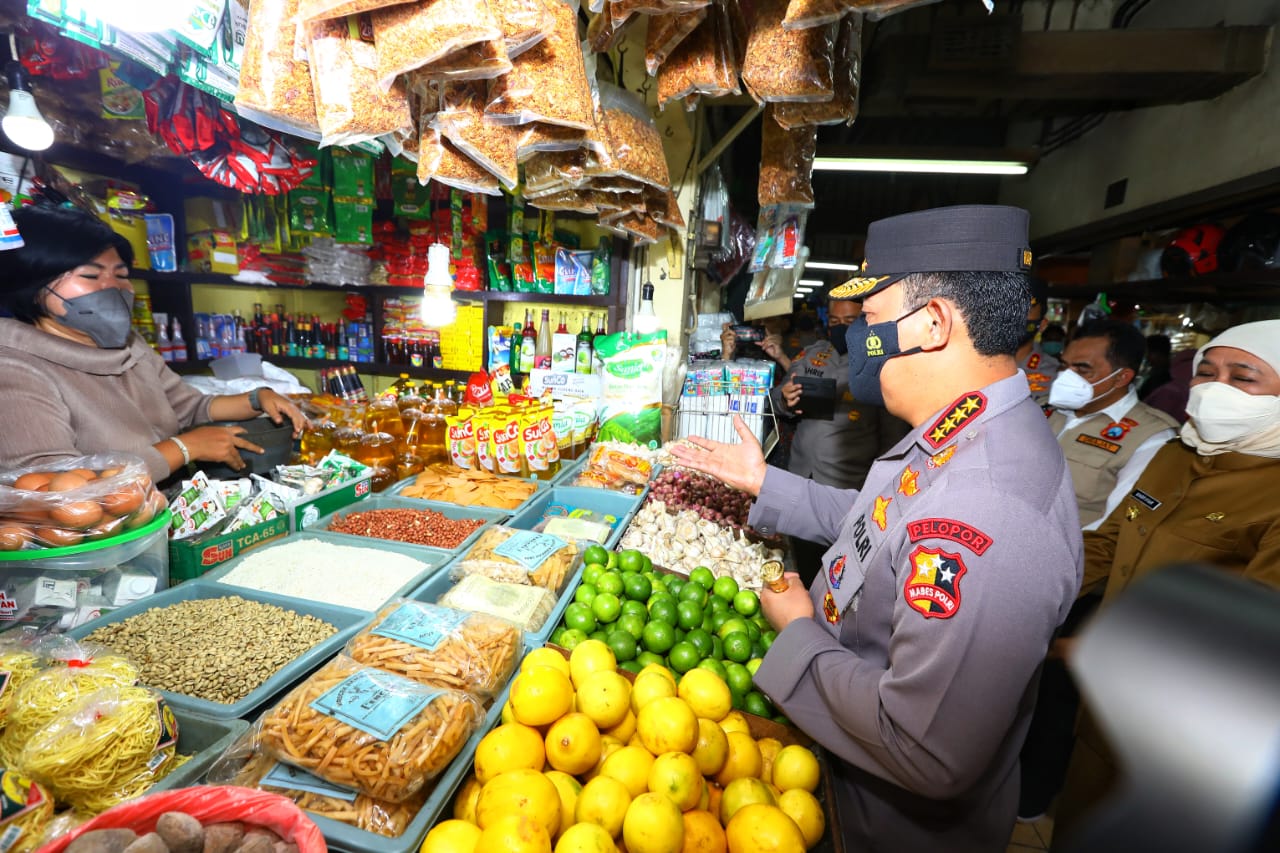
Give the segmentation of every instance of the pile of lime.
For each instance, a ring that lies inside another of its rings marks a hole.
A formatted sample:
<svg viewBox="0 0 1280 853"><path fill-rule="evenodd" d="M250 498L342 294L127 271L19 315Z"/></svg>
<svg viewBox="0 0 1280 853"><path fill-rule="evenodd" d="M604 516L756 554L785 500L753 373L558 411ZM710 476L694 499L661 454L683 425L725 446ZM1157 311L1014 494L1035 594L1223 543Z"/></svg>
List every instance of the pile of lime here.
<svg viewBox="0 0 1280 853"><path fill-rule="evenodd" d="M696 567L688 577L655 570L651 559L637 550L609 551L598 545L585 549L582 580L549 641L571 650L587 639L603 640L613 651L619 667L638 674L648 664L663 665L678 676L695 668L707 669L723 679L729 687L735 709L785 722L767 698L753 686L753 676L777 635L761 612L757 593L739 587L734 577L715 577L709 567Z"/></svg>

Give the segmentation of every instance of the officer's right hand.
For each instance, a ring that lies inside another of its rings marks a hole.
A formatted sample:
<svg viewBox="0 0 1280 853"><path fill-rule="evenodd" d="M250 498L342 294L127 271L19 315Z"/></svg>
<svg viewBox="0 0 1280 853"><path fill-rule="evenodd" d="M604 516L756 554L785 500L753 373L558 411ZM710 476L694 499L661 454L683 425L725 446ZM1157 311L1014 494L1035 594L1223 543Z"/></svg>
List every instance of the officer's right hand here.
<svg viewBox="0 0 1280 853"><path fill-rule="evenodd" d="M739 416L735 415L733 421L735 429L741 440L739 444L727 444L696 436L689 437L688 441L694 448L678 444L671 449L679 464L710 475L731 486L746 492L752 496L757 496L762 486L767 468L760 443Z"/></svg>
<svg viewBox="0 0 1280 853"><path fill-rule="evenodd" d="M797 383L792 379L788 381L780 387L779 391L787 408L795 414L802 414L802 411L796 408L802 394L802 386Z"/></svg>
<svg viewBox="0 0 1280 853"><path fill-rule="evenodd" d="M736 349L737 336L728 323L722 324L721 343L721 358L726 361L733 360Z"/></svg>

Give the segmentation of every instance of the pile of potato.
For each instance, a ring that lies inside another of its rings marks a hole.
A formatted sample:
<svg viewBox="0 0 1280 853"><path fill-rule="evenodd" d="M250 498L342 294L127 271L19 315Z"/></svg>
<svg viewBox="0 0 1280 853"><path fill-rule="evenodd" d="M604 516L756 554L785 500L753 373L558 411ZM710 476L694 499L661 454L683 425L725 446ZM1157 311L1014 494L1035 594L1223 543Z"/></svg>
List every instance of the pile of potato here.
<svg viewBox="0 0 1280 853"><path fill-rule="evenodd" d="M238 822L212 823L207 826L186 813L174 811L162 814L157 821L155 831L140 835L130 829L98 829L85 833L67 846L65 853L298 853L297 845L285 841L271 830Z"/></svg>

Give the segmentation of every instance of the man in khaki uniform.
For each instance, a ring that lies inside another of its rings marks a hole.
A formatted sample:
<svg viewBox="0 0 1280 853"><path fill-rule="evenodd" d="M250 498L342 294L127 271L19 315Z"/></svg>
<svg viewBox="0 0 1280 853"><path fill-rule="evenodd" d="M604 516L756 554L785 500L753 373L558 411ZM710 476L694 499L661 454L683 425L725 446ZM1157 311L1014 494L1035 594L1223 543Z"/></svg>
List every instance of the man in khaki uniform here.
<svg viewBox="0 0 1280 853"><path fill-rule="evenodd" d="M1063 368L1050 388L1049 403L1054 409L1048 420L1068 462L1077 499L1081 522L1085 530L1095 529L1108 512L1132 489L1143 469L1161 446L1174 437L1177 422L1165 413L1139 402L1133 384L1145 354L1145 339L1134 326L1114 320L1101 320L1080 327L1063 353Z"/></svg>
<svg viewBox="0 0 1280 853"><path fill-rule="evenodd" d="M1085 532L1085 577L1082 591L1103 590L1102 606L1126 589L1135 578L1173 563L1187 561L1207 563L1274 587L1280 587L1280 319L1240 325L1218 336L1197 352L1188 409L1189 420L1180 431L1181 442L1165 445L1151 461L1133 489L1096 531ZM1104 738L1087 714L1083 718L1056 817L1053 847L1069 844L1072 827L1092 804L1105 797L1116 775L1112 756Z"/></svg>

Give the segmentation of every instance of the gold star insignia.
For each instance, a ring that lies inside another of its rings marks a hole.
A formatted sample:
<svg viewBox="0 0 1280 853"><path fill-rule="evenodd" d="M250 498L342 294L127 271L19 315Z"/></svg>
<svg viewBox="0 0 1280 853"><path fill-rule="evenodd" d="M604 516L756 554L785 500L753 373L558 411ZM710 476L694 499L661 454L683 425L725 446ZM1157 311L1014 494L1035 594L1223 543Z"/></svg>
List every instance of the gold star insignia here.
<svg viewBox="0 0 1280 853"><path fill-rule="evenodd" d="M940 427L933 430L930 434L931 440L936 444L945 439L947 432Z"/></svg>
<svg viewBox="0 0 1280 853"><path fill-rule="evenodd" d="M887 524L887 508L893 499L881 496L877 496L875 500L875 505L873 511L872 518L874 522L881 531L885 531Z"/></svg>
<svg viewBox="0 0 1280 853"><path fill-rule="evenodd" d="M1125 512L1126 519L1129 521L1135 520L1140 514L1140 509L1135 505L1130 505Z"/></svg>
<svg viewBox="0 0 1280 853"><path fill-rule="evenodd" d="M969 397L957 408L962 410L965 415L971 414L979 408L980 408L980 401L974 397Z"/></svg>
<svg viewBox="0 0 1280 853"><path fill-rule="evenodd" d="M944 423L946 429L948 433L956 428L959 422L963 419L963 415L957 410L948 415Z"/></svg>

